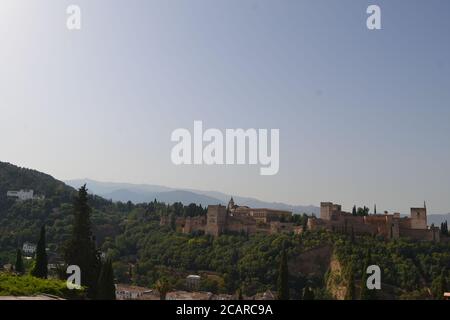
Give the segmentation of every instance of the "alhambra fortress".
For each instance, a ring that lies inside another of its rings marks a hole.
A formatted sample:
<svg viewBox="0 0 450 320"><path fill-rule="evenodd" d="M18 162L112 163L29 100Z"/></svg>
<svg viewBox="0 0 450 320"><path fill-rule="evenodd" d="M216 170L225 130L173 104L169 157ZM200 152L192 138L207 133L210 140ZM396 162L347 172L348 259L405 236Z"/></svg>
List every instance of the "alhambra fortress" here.
<svg viewBox="0 0 450 320"><path fill-rule="evenodd" d="M439 228L434 226L428 227L427 222L427 212L425 204L423 208L411 208L409 217L401 217L400 213L388 214L372 214L364 216L356 216L351 213L343 211L341 205L323 201L320 206L320 218L308 217L307 230L327 230L333 232L353 233L357 235L368 234L381 236L387 239L395 239L401 237L405 237L417 240L440 241L440 235ZM209 205L206 216L186 217L178 217L174 222L177 228L183 233L202 232L209 235L216 236L226 233L238 233L251 235L256 233L273 234L282 232L300 234L304 228L289 222L293 212L262 208L250 208L246 206L237 206L232 197L227 206L217 205ZM171 221L168 216L162 216L160 225L170 225Z"/></svg>

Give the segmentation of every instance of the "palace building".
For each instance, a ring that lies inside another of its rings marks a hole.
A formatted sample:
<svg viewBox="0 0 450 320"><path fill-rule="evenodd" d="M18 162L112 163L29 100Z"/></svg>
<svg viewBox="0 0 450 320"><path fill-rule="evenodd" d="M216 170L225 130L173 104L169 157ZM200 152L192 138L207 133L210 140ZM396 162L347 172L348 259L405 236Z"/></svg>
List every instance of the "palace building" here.
<svg viewBox="0 0 450 320"><path fill-rule="evenodd" d="M308 219L308 229L312 230L323 229L340 232L359 234L366 234L379 235L389 239L395 239L401 237L405 237L417 240L424 240L439 241L440 233L438 227L427 227L427 212L425 204L423 208L411 208L410 213L410 217L401 217L399 213L388 214L386 211L384 214L372 214L364 216L356 216L351 213L343 211L340 205L329 202L322 202L320 208L320 218L312 217Z"/></svg>
<svg viewBox="0 0 450 320"><path fill-rule="evenodd" d="M194 217L178 217L175 222L176 226L184 233L190 233L200 231L210 235L217 236L226 233L239 233L250 234L261 233L270 234L284 232L290 232L301 233L301 227L288 222L292 215L292 212L265 208L252 208L245 206L239 206L235 204L232 197L227 206L219 205L212 205L208 206L207 215ZM160 225L169 225L170 221L169 217L165 216L161 218Z"/></svg>

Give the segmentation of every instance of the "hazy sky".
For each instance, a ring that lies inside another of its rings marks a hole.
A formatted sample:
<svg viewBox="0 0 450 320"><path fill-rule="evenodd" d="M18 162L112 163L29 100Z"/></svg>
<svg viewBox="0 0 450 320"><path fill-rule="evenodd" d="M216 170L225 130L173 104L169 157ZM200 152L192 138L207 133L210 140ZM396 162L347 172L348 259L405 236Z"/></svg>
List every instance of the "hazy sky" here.
<svg viewBox="0 0 450 320"><path fill-rule="evenodd" d="M272 201L318 205L320 201L334 201L349 209L354 204L407 213L410 206L419 206L426 200L431 213L447 213L450 208L450 0L421 1L219 0L126 0L38 0L0 0L0 160L46 172L59 179L88 178L106 181L158 184L220 191ZM174 166L170 160L170 132L181 127L192 129L194 120L202 120L205 128L280 128L280 170L276 176L259 176L259 166ZM69 4L78 4L82 11L82 31L68 31L66 27L66 9ZM382 9L382 30L370 31L366 28L366 7L377 3Z"/></svg>

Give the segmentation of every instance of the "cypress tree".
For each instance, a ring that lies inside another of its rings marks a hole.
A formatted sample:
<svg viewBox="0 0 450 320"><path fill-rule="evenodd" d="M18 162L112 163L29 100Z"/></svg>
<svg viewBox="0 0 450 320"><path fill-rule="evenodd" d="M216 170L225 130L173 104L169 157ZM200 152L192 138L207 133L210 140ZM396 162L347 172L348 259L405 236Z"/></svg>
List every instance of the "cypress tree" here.
<svg viewBox="0 0 450 320"><path fill-rule="evenodd" d="M41 228L39 241L38 242L36 250L36 257L35 264L31 272L31 275L37 277L46 279L48 275L47 263L48 263L46 251L46 242L45 237L46 239L45 230L45 226L42 226Z"/></svg>
<svg viewBox="0 0 450 320"><path fill-rule="evenodd" d="M17 249L16 257L15 268L16 273L21 274L23 274L25 271L23 262L22 257L22 253L20 249Z"/></svg>
<svg viewBox="0 0 450 320"><path fill-rule="evenodd" d="M98 250L96 248L94 237L92 236L90 219L91 209L88 203L88 196L86 184L79 189L78 195L75 198L73 207L74 215L74 222L72 236L65 248L65 258L67 265L76 265L80 267L81 271L81 285L87 288L87 294L88 298L95 298L96 294L98 279L100 273L101 263Z"/></svg>
<svg viewBox="0 0 450 320"><path fill-rule="evenodd" d="M98 282L97 299L102 300L115 300L116 298L113 269L111 260L107 259L102 265L102 266Z"/></svg>
<svg viewBox="0 0 450 320"><path fill-rule="evenodd" d="M278 293L277 298L278 296L278 300L289 300L289 290L288 279L289 275L288 272L287 257L284 248L281 254L277 284Z"/></svg>
<svg viewBox="0 0 450 320"><path fill-rule="evenodd" d="M352 211L352 215L355 216L357 215L357 210L355 205L354 204Z"/></svg>
<svg viewBox="0 0 450 320"><path fill-rule="evenodd" d="M448 226L447 221L443 222L441 224L441 234L444 235L448 236L449 232L448 234Z"/></svg>

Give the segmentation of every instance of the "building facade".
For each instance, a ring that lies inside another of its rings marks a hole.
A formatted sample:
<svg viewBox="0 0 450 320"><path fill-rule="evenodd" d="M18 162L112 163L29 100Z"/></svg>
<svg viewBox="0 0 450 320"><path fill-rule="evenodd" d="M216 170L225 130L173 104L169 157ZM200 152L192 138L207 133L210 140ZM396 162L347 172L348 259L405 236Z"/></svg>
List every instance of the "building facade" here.
<svg viewBox="0 0 450 320"><path fill-rule="evenodd" d="M320 218L312 217L308 219L308 229L312 230L319 229L323 229L347 233L380 235L388 239L395 239L401 237L405 237L417 240L440 241L440 232L438 227L431 226L427 227L427 211L425 206L422 208L411 208L410 213L410 217L401 217L399 213L389 214L386 212L383 214L374 214L363 216L355 216L348 212L343 212L340 205L329 202L322 202L320 208Z"/></svg>
<svg viewBox="0 0 450 320"><path fill-rule="evenodd" d="M43 197L35 195L33 190L20 190L16 191L7 191L7 197L10 197L15 198L19 201L35 200L42 199L43 199Z"/></svg>
<svg viewBox="0 0 450 320"><path fill-rule="evenodd" d="M176 218L175 225L182 233L189 233L201 231L209 235L217 236L226 233L234 233L247 234L264 233L268 234L284 232L301 232L301 227L297 226L287 221L291 218L293 212L263 208L252 208L245 206L236 206L232 197L228 206L218 205L212 205L208 206L207 215L194 217L180 217ZM170 225L171 223L169 216L161 217L160 225Z"/></svg>

